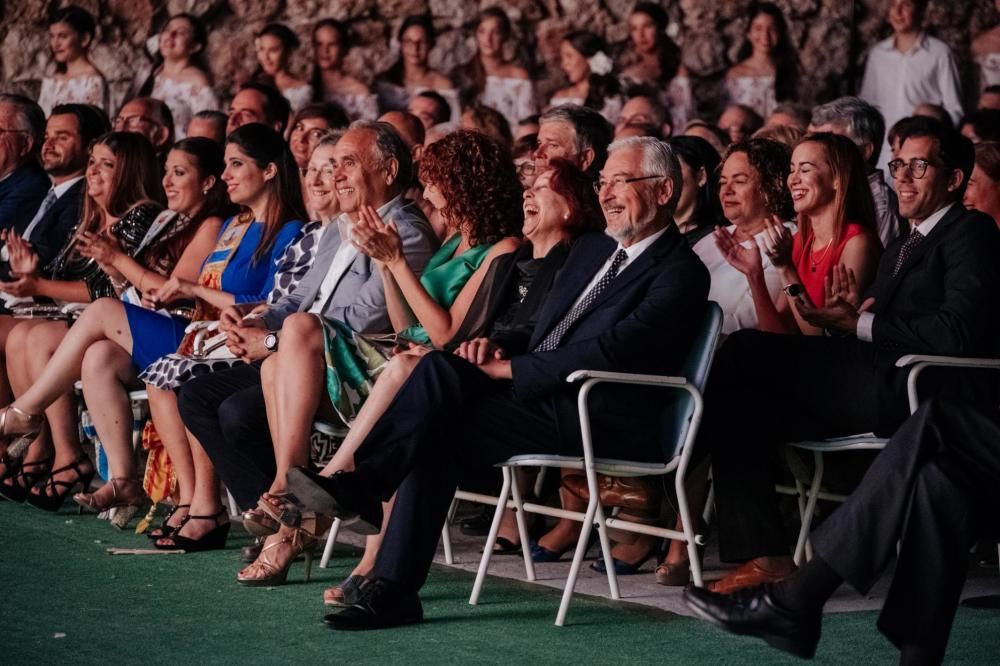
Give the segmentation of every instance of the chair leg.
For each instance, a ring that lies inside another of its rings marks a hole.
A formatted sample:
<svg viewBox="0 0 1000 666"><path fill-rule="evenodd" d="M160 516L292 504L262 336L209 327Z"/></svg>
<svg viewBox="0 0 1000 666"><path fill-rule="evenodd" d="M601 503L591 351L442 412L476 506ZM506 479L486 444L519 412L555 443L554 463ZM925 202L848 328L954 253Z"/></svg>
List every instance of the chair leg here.
<svg viewBox="0 0 1000 666"><path fill-rule="evenodd" d="M542 490L547 470L547 467L539 467L536 476L533 490L535 498L540 498L542 494Z"/></svg>
<svg viewBox="0 0 1000 666"><path fill-rule="evenodd" d="M702 514L703 524L708 525L711 521L714 511L714 484L712 481L711 475L709 475L708 484L709 484L705 507Z"/></svg>
<svg viewBox="0 0 1000 666"><path fill-rule="evenodd" d="M501 521L511 489L513 473L509 467L502 467L503 482L490 530L484 548L480 564L469 601L469 605L476 605L489 567Z"/></svg>
<svg viewBox="0 0 1000 666"><path fill-rule="evenodd" d="M612 548L607 526L605 521L606 517L602 507L599 503L595 512L595 522L598 530L598 534L601 547L602 555L607 573L610 595L613 600L620 600L621 597L617 579L617 575L614 569L613 558L611 551Z"/></svg>
<svg viewBox="0 0 1000 666"><path fill-rule="evenodd" d="M675 478L675 487L678 503L678 508L685 537L686 547L689 559L689 564L693 582L696 587L703 587L703 578L698 549L700 536L695 533L683 475L680 471ZM706 513L713 502L714 486L710 486L706 508ZM707 516L704 523L707 524Z"/></svg>
<svg viewBox="0 0 1000 666"><path fill-rule="evenodd" d="M536 579L529 543L529 535L527 527L527 521L524 509L516 472L512 477L511 490L512 502L513 502L519 537L525 568L526 580L533 583Z"/></svg>
<svg viewBox="0 0 1000 666"><path fill-rule="evenodd" d="M331 525L319 566L324 569L327 568L336 540L340 528L341 522L339 518L335 518Z"/></svg>
<svg viewBox="0 0 1000 666"><path fill-rule="evenodd" d="M824 465L822 452L814 451L815 469L807 497L807 501L803 515L799 534L795 550L794 561L797 566L801 566L803 562L803 557L812 522L824 472Z"/></svg>
<svg viewBox="0 0 1000 666"><path fill-rule="evenodd" d="M599 507L598 494L592 491L588 505L566 583L555 623L556 626L563 626L575 585L587 548L591 531L594 525L596 513ZM604 545L602 540L602 549Z"/></svg>

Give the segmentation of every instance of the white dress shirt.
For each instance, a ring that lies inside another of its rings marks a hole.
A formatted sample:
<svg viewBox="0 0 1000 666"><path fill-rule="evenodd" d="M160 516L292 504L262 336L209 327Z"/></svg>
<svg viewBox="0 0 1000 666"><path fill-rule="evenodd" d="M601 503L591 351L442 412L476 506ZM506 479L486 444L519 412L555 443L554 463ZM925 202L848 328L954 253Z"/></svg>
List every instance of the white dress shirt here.
<svg viewBox="0 0 1000 666"><path fill-rule="evenodd" d="M82 175L67 180L58 185L54 185L50 190L55 196L55 201L62 197L73 185L82 180L84 176ZM37 225L43 216L40 209L24 231L23 237L26 241L31 239L31 235Z"/></svg>
<svg viewBox="0 0 1000 666"><path fill-rule="evenodd" d="M894 35L875 44L870 51L859 96L880 109L884 117L887 131L899 120L912 115L915 107L920 104L936 104L945 108L957 125L963 113L957 65L949 47L939 39L920 33L911 49L905 54L896 49ZM886 142L883 147L878 166L885 170L892 151Z"/></svg>
<svg viewBox="0 0 1000 666"><path fill-rule="evenodd" d="M619 266L616 277L621 275L626 269L630 265L650 246L665 233L667 227L628 247L623 247L620 242L601 268L596 271L592 279L579 295L568 312L577 306L601 279L611 266L618 251L624 249L627 256L626 260Z"/></svg>
<svg viewBox="0 0 1000 666"><path fill-rule="evenodd" d="M925 237L929 235L934 228L956 203L951 202L928 217L921 223L915 227L910 226ZM861 340L869 342L873 341L872 332L875 315L870 312L864 312L859 315L856 330L857 337Z"/></svg>

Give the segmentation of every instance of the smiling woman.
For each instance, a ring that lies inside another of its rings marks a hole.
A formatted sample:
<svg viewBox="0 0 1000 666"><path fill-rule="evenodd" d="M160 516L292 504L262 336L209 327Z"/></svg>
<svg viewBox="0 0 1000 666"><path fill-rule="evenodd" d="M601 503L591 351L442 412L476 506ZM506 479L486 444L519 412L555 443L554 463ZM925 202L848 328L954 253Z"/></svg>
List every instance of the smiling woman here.
<svg viewBox="0 0 1000 666"><path fill-rule="evenodd" d="M110 108L107 83L103 75L89 60L87 52L95 36L96 24L92 15L79 7L71 5L58 10L51 16L49 23L49 46L55 66L55 75L43 77L38 102L47 117L56 104L78 103L91 104L106 111Z"/></svg>

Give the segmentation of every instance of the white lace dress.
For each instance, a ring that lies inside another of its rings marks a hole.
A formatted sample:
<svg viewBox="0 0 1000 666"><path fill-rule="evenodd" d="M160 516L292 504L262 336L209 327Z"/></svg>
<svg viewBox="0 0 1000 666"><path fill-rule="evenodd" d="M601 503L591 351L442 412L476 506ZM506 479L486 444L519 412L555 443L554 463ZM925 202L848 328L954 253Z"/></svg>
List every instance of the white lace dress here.
<svg viewBox="0 0 1000 666"><path fill-rule="evenodd" d="M532 80L527 79L505 78L491 75L487 77L485 87L478 100L482 104L492 108L504 115L513 133L521 120L538 113L538 109Z"/></svg>
<svg viewBox="0 0 1000 666"><path fill-rule="evenodd" d="M616 124L620 116L623 105L622 99L617 96L605 98L605 103L600 111L601 115L612 124ZM549 108L565 104L573 104L581 106L585 106L583 98L570 96L554 96L550 99Z"/></svg>
<svg viewBox="0 0 1000 666"><path fill-rule="evenodd" d="M155 80L152 91L151 97L162 100L171 110L175 127L175 136L177 140L185 139L187 126L194 115L199 112L206 110L219 110L219 100L214 91L211 87L188 81L178 81L174 79L162 76L158 76Z"/></svg>
<svg viewBox="0 0 1000 666"><path fill-rule="evenodd" d="M762 76L760 77L737 77L725 79L725 84L731 103L745 105L755 110L764 120L773 112L776 105L775 80L774 76Z"/></svg>
<svg viewBox="0 0 1000 666"><path fill-rule="evenodd" d="M670 110L671 120L674 135L682 134L688 122L695 117L696 105L690 77L685 76L678 76L673 79L665 90L661 91L661 102Z"/></svg>
<svg viewBox="0 0 1000 666"><path fill-rule="evenodd" d="M312 101L313 93L312 85L305 84L281 91L283 95L289 102L293 114L302 109Z"/></svg>
<svg viewBox="0 0 1000 666"><path fill-rule="evenodd" d="M452 114L449 122L457 123L461 114L461 108L458 91L454 88L446 89L434 89L427 86L401 86L384 80L375 82L375 92L377 96L380 109L382 113L395 110L405 110L411 97L427 90L433 90L442 96L450 105Z"/></svg>
<svg viewBox="0 0 1000 666"><path fill-rule="evenodd" d="M979 69L980 91L991 85L1000 85L1000 53L995 52L993 53L987 53L976 56L975 61Z"/></svg>
<svg viewBox="0 0 1000 666"><path fill-rule="evenodd" d="M351 120L376 120L379 115L378 99L376 95L372 93L358 94L342 94L330 91L325 96L326 101L339 105L347 112Z"/></svg>
<svg viewBox="0 0 1000 666"><path fill-rule="evenodd" d="M106 112L110 113L110 107L109 92L106 80L100 75L87 75L65 79L59 79L52 77L46 77L42 79L41 90L37 101L46 116L50 115L53 108L57 105L71 103L89 104L100 108Z"/></svg>

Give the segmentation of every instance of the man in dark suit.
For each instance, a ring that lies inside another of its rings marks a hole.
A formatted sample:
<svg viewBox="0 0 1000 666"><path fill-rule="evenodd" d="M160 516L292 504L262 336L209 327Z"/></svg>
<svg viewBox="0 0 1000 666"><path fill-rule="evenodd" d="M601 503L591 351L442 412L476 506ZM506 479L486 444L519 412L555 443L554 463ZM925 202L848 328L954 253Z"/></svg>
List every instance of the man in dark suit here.
<svg viewBox="0 0 1000 666"><path fill-rule="evenodd" d="M397 397L356 452L355 470L324 478L297 467L288 474L291 490L308 508L340 516L368 532L380 530L383 500L397 496L375 567L356 604L325 620L337 629L375 629L422 621L418 591L425 581L459 477L517 454L580 451L575 387L567 385L565 377L578 368L660 373L675 371L686 354L703 317L708 287L708 273L674 226L672 216L680 192L681 178L678 162L668 145L645 136L613 144L600 178L599 195L607 222L607 236L593 234L577 239L540 313L528 345L530 351L507 359L491 353L469 355L478 365L451 353L431 352L422 359ZM633 394L613 391L601 395L594 412L597 455L639 460L663 459L653 419L636 419Z"/></svg>
<svg viewBox="0 0 1000 666"><path fill-rule="evenodd" d="M44 113L36 103L26 97L5 94L0 96L0 229L9 229L19 220L35 211L45 196L50 182L37 161L45 125Z"/></svg>
<svg viewBox="0 0 1000 666"><path fill-rule="evenodd" d="M685 600L697 614L735 633L760 636L774 646L800 656L812 657L819 639L823 605L844 580L866 595L899 549L897 563L877 627L901 650L903 664L941 664L967 570L969 549L978 536L996 539L1000 526L996 508L1000 503L1000 418L995 409L983 411L969 405L930 400L902 425L877 457L856 492L811 535L815 556L806 566L779 583L765 585L728 596L693 587L685 592Z"/></svg>
<svg viewBox="0 0 1000 666"><path fill-rule="evenodd" d="M911 229L885 251L867 300L837 288L823 308L814 308L800 298L795 305L806 320L843 337L790 337L744 330L730 337L718 355L706 395L706 411L698 446L711 453L718 514L721 558L725 561L746 563L711 587L723 593L782 578L793 568L775 495L770 448L787 442L872 432L892 432L907 417L906 371L895 367L895 360L906 354L995 356L1000 338L1000 321L996 301L1000 288L1000 233L991 219L975 211L966 211L959 202L975 156L970 141L932 119L914 125L891 166L902 212ZM990 393L981 376L928 375L920 386L982 401Z"/></svg>
<svg viewBox="0 0 1000 666"><path fill-rule="evenodd" d="M110 129L108 119L100 110L88 105L68 104L56 106L47 122L41 152L42 165L51 183L47 193L35 210L13 221L10 231L28 241L37 256L40 268L46 266L65 244L78 222L85 182L84 177L90 143ZM11 280L6 248L0 252L0 276L4 280Z"/></svg>

